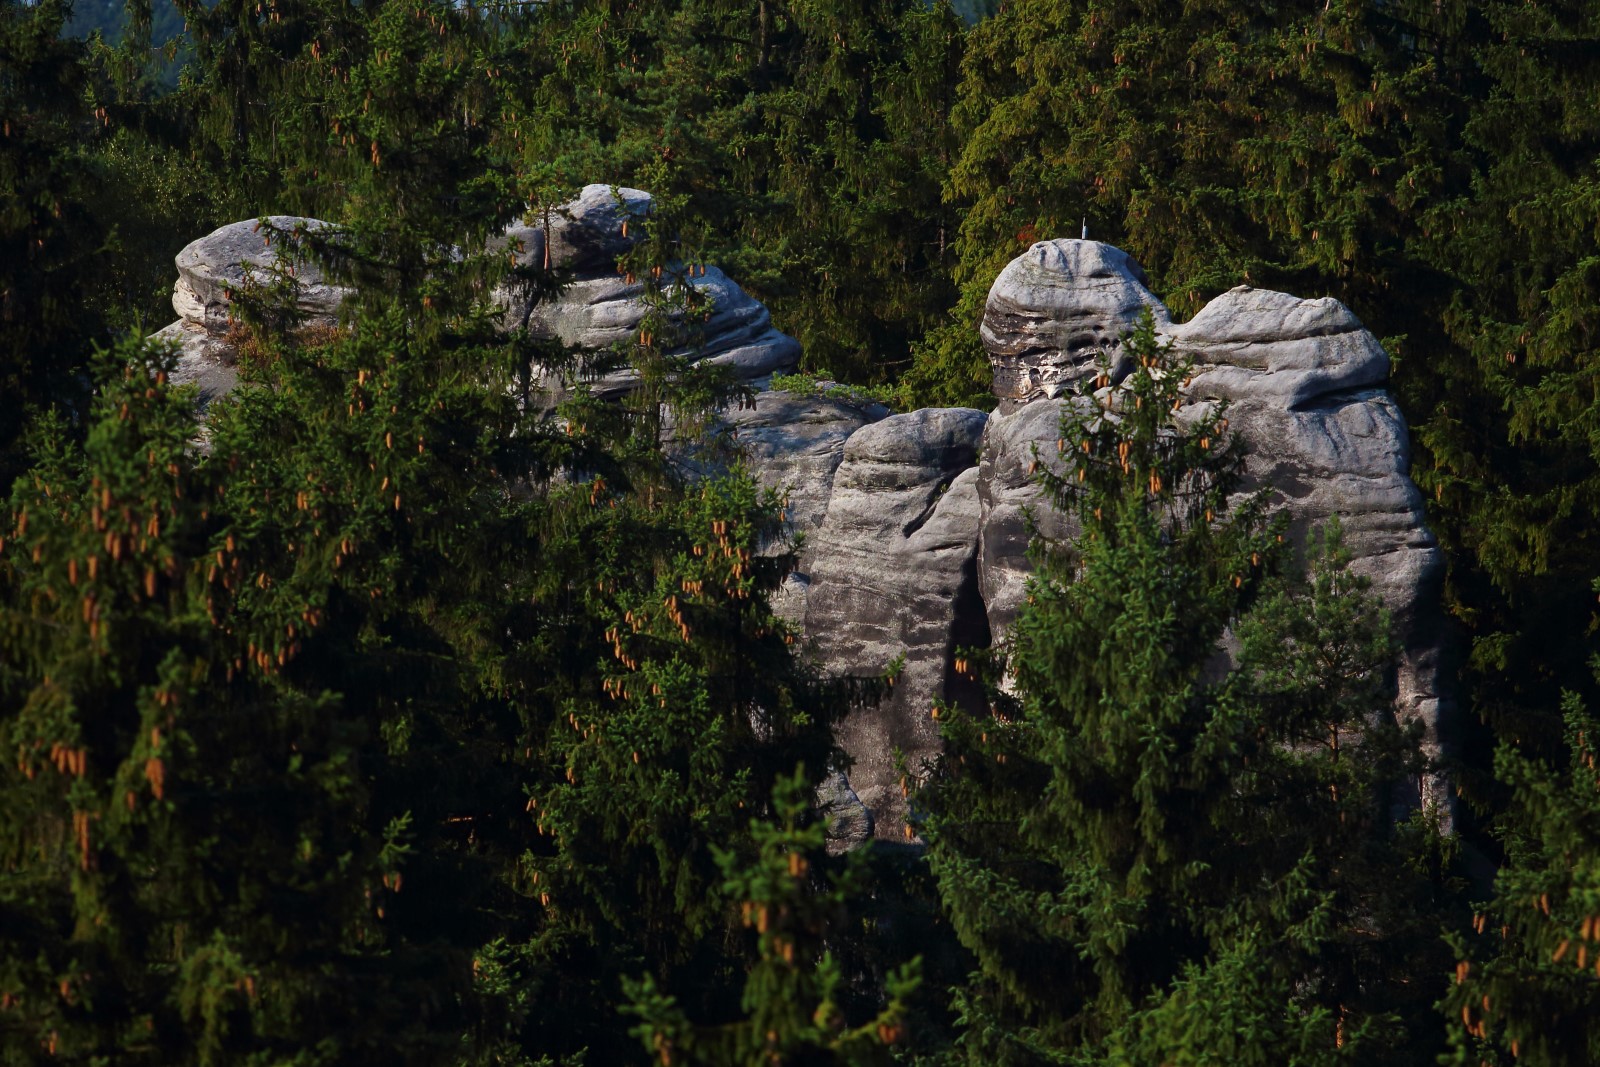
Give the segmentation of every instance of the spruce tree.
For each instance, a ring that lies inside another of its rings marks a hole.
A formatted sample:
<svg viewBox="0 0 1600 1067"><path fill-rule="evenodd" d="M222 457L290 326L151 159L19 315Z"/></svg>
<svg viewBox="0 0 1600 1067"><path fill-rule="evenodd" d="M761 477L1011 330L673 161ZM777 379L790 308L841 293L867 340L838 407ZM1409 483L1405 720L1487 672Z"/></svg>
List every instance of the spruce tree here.
<svg viewBox="0 0 1600 1067"><path fill-rule="evenodd" d="M1014 699L998 692L989 718L945 709L946 752L938 775L917 800L928 809L929 859L954 928L978 966L956 993L962 1028L959 1045L969 1062L1333 1063L1412 1062L1438 1040L1425 995L1417 1004L1418 975L1428 976L1432 890L1402 859L1422 864L1435 837L1424 823L1393 828L1385 784L1417 769L1414 740L1391 721L1384 675L1395 650L1385 620L1345 569L1335 530L1313 562L1310 585L1297 592L1275 575L1283 561L1279 522L1267 522L1258 496L1228 507L1243 458L1220 406L1185 407L1180 387L1190 364L1157 346L1148 317L1127 342L1138 368L1117 387L1105 375L1081 388L1063 414L1059 466L1043 464L1040 484L1082 529L1073 546L1037 545L1038 572L1005 654ZM1237 664L1219 647L1234 634Z"/></svg>
<svg viewBox="0 0 1600 1067"><path fill-rule="evenodd" d="M1242 284L1337 295L1382 334L1409 332L1416 343L1427 320L1397 310L1444 298L1436 274L1416 272L1403 247L1417 206L1454 176L1447 115L1455 96L1430 46L1459 30L1462 17L1452 6L1346 1L1295 9L1264 3L1158 5L1015 0L977 24L970 34L953 120L963 148L950 168L945 195L964 207L954 278L962 291L952 321L921 346L909 389L922 402L964 402L985 392L987 382L974 331L989 284L1001 266L1036 240L1077 233L1085 221L1092 237L1124 247L1142 263L1178 314L1192 313L1217 292Z"/></svg>
<svg viewBox="0 0 1600 1067"><path fill-rule="evenodd" d="M1593 1063L1600 1054L1600 823L1600 785L1595 750L1600 721L1575 692L1566 693L1560 710L1565 729L1562 750L1552 759L1542 746L1521 745L1517 737L1501 743L1494 760L1497 779L1512 795L1500 825L1507 861L1496 876L1492 898L1474 915L1470 930L1451 937L1459 958L1449 991L1440 1005L1451 1034L1453 1064L1530 1064L1547 1067Z"/></svg>
<svg viewBox="0 0 1600 1067"><path fill-rule="evenodd" d="M83 42L62 38L69 6L52 0L36 3L8 0L0 6L0 388L9 399L0 418L0 482L9 483L21 466L18 444L27 410L83 401L78 377L92 340L98 341L99 309L81 306L85 289L104 275L103 234L92 203L95 179L93 163L84 147L101 118L87 104L93 74Z"/></svg>

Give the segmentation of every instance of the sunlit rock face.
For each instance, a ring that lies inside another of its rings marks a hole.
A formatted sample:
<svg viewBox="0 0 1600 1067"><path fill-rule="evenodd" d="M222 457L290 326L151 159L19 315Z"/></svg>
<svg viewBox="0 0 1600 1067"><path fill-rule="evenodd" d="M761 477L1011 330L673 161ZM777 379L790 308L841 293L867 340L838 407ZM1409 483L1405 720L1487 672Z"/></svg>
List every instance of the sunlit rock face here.
<svg viewBox="0 0 1600 1067"><path fill-rule="evenodd" d="M1121 342L1103 345L1100 339L1129 331L1143 307L1150 307L1161 340L1194 357L1196 369L1187 389L1191 403L1227 401L1230 428L1247 446L1245 492L1267 488L1274 505L1287 511L1297 543L1332 516L1339 515L1356 572L1366 575L1394 618L1405 648L1397 673L1396 715L1424 723L1428 748L1438 754L1451 709L1442 684L1443 621L1438 602L1443 566L1436 539L1427 527L1421 495L1409 477L1410 447L1405 421L1385 387L1389 358L1370 332L1340 302L1239 287L1216 298L1187 323L1176 324L1149 292L1143 272L1120 250L1077 240L1037 244L1003 271L992 289L983 329L1001 408L986 428L979 477L979 580L993 637L1002 640L1023 600L1028 573L1026 516L1031 513L1045 534L1071 538L1071 521L1046 507L1028 472L1036 462L1054 463L1063 392L1094 371L1102 350L1116 366ZM1450 806L1439 782L1421 782L1419 800Z"/></svg>
<svg viewBox="0 0 1600 1067"><path fill-rule="evenodd" d="M1103 354L1111 359L1114 379L1123 376L1122 342L1146 307L1152 312L1159 328L1169 322L1167 310L1148 288L1144 272L1124 251L1099 242L1064 239L1038 242L1004 268L991 287L979 333L993 368L993 389L1003 415L1034 399L1060 397L1080 378L1093 375Z"/></svg>
<svg viewBox="0 0 1600 1067"><path fill-rule="evenodd" d="M272 299L292 310L304 326L332 325L349 290L327 282L317 264L303 252L301 236L328 228L321 220L292 216L270 216L266 221L246 220L226 225L184 247L175 258L178 274L171 303L180 319L154 334L155 338L177 344L180 356L173 380L197 383L203 405L237 386L237 351L232 338L234 302L250 290L270 290Z"/></svg>
<svg viewBox="0 0 1600 1067"><path fill-rule="evenodd" d="M1393 615L1404 649L1396 675L1398 717L1423 721L1432 754L1439 753L1450 709L1443 683L1444 624L1440 603L1443 563L1437 540L1427 526L1422 496L1409 476L1410 444L1405 419L1384 386L1389 358L1373 336L1346 307L1333 299L1302 300L1284 294L1239 287L1214 299L1191 322L1171 328L1172 342L1197 359L1189 395L1196 400L1227 400L1230 426L1247 444L1246 490L1269 488L1275 503L1288 511L1295 540L1302 545L1310 531L1337 514L1353 558L1352 569L1372 579L1373 589ZM1449 807L1440 782L1424 783L1425 800Z"/></svg>
<svg viewBox="0 0 1600 1067"><path fill-rule="evenodd" d="M1125 374L1124 340L1147 309L1162 340L1191 355L1197 367L1187 387L1191 406L1226 401L1231 428L1247 445L1246 492L1263 487L1288 515L1296 542L1337 514L1348 546L1395 620L1405 646L1396 675L1396 715L1424 723L1429 747L1437 753L1452 710L1442 679L1441 559L1410 472L1406 423L1386 390L1388 355L1343 304L1242 287L1219 296L1187 323L1174 323L1136 262L1117 248L1085 240L1039 241L999 273L992 287L980 332L993 366L997 410L927 409L898 415L858 398L771 391L771 375L795 366L799 345L774 327L765 308L714 267L670 267L705 300L696 321L681 321L680 353L722 364L757 391L752 399L721 414L719 432L761 483L785 494L787 533L799 539L798 566L773 604L805 637L802 645L824 671L877 676L898 659L902 665L888 700L843 722L837 738L854 765L830 780L821 800L838 818L834 848L852 847L868 837L916 841L916 813L903 792L896 752L913 775L939 755L935 700L981 708L982 693L954 670L959 648L1003 642L1027 593L1030 529L1062 542L1077 536L1073 522L1044 504L1034 474L1038 466L1059 467L1059 418L1075 384L1108 363L1114 381ZM552 296L509 282L495 293L505 324L597 354L633 343L649 309L644 285L615 264L638 240L652 205L648 193L593 184L571 203L510 226L492 246L522 265L560 272L567 285ZM332 326L348 293L304 261L293 235L326 227L317 220L275 216L265 229L252 220L223 227L180 252L174 306L181 318L158 334L181 348L177 379L197 382L205 403L236 385L232 304L251 286L272 285L307 327ZM622 397L638 383L621 369L588 379L598 395ZM686 445L686 469L704 474L725 464L727 451L708 448L705 462ZM1441 781L1418 783L1418 799L1450 808ZM543 377L554 397L577 384L548 370Z"/></svg>
<svg viewBox="0 0 1600 1067"><path fill-rule="evenodd" d="M651 211L651 195L640 190L591 184L575 200L511 224L487 249L507 254L514 265L556 271L564 282L558 293L541 293L513 277L496 289L491 298L502 308L504 325L596 355L635 343L652 306L645 281L618 271L617 259L638 243ZM256 219L229 224L189 244L178 255L173 305L180 318L155 336L178 344L181 353L177 379L198 382L204 403L237 385L237 349L230 339L235 301L247 287L281 287L272 295L306 327L332 326L349 290L326 280L316 262L300 253L298 234L333 229L325 220L274 215L265 227ZM735 380L758 386L798 365L800 344L774 327L766 308L714 265L671 264L662 281L679 280L691 292L693 308L670 311L669 352L726 368ZM540 377L556 396L582 382L602 397L620 397L638 386L637 374L625 368L567 380L548 369Z"/></svg>

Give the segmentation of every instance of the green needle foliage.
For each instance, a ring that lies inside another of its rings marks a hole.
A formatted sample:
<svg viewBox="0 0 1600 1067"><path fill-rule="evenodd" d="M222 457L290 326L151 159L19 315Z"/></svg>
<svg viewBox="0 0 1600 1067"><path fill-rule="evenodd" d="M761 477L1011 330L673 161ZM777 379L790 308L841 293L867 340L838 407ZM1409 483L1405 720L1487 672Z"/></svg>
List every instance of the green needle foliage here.
<svg viewBox="0 0 1600 1067"><path fill-rule="evenodd" d="M1393 827L1387 786L1417 771L1414 740L1388 719L1385 673L1395 650L1384 618L1346 569L1335 526L1313 558L1310 585L1299 589L1274 575L1283 555L1278 522L1267 522L1259 496L1227 508L1243 459L1220 406L1183 407L1180 390L1191 365L1157 346L1148 316L1127 342L1138 367L1118 386L1104 373L1068 401L1062 416L1061 465L1040 475L1050 499L1082 527L1074 547L1038 545L1039 571L1006 650L1014 698L998 693L991 718L950 715L941 774L918 799L928 808L929 859L953 926L978 967L955 995L962 1016L958 1060L989 1063L1413 1063L1431 1044L1430 993L1416 979L1438 973L1410 953L1427 953L1433 897L1421 872L1433 835L1423 826ZM1234 664L1221 647L1233 634Z"/></svg>
<svg viewBox="0 0 1600 1067"><path fill-rule="evenodd" d="M767 601L792 561L773 547L781 505L741 475L686 487L663 452L664 429L729 399L725 381L668 353L662 337L688 298L657 234L632 267L662 282L635 341L594 361L631 364L643 387L630 404L602 405L582 390L554 411L529 401L530 357L552 354L500 329L484 299L506 266L473 250L506 209L472 178L473 161L411 140L397 153L346 161L347 225L262 236L359 288L338 326L305 327L276 307L293 275L234 294L245 386L195 420L192 392L170 386L172 357L128 341L102 360L93 410L81 441L57 420L39 430L32 469L16 483L0 566L0 721L17 756L0 781L4 812L0 1050L9 1062L279 1063L625 1061L639 1054L619 1015L624 979L645 975L700 1016L735 1012L754 955L721 888L734 857L754 863L778 779L837 762L829 727L867 692L805 675ZM369 58L376 70L417 79L438 96L373 97L368 116L447 115L457 97L404 11Z"/></svg>
<svg viewBox="0 0 1600 1067"><path fill-rule="evenodd" d="M1495 774L1513 793L1505 845L1509 861L1495 880L1493 899L1474 917L1470 934L1454 934L1451 941L1460 956L1453 983L1441 1006L1451 1030L1452 1064L1528 1064L1550 1067L1591 1063L1600 1055L1600 863L1595 846L1600 837L1600 783L1595 754L1600 722L1575 694L1567 694L1562 709L1566 729L1564 758L1552 761L1524 751L1514 739L1498 748Z"/></svg>
<svg viewBox="0 0 1600 1067"><path fill-rule="evenodd" d="M695 1025L674 996L664 994L650 975L629 985L630 1010L642 1020L632 1031L664 1065L737 1065L767 1062L794 1064L866 1064L891 1062L890 1047L905 1038L906 1001L920 983L916 962L897 969L885 978L885 1003L871 1018L855 1023L847 1017L848 982L827 941L847 926L845 920L865 888L865 855L857 850L842 865L825 859L826 827L812 812L804 774L776 782L772 821L752 821L750 829L758 854L754 859L720 849L716 857L725 877L722 894L738 903L741 919L757 943L757 956L747 976L740 1004L743 1017L733 1022Z"/></svg>

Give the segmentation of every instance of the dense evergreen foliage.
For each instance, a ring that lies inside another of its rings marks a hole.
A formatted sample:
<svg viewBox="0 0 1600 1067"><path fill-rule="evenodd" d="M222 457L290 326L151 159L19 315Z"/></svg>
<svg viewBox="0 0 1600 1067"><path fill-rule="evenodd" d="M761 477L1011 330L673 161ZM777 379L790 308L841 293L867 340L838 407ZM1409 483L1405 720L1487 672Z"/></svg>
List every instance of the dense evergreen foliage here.
<svg viewBox="0 0 1600 1067"><path fill-rule="evenodd" d="M1157 347L1148 315L1125 350L1139 365L1118 390L1106 373L1080 392L1060 428L1065 469L1044 475L1056 503L1079 521L1074 546L1036 544L1039 566L1004 665L1015 696L997 692L991 719L948 716L943 774L928 789L932 865L956 930L979 964L956 998L966 1023L961 1043L970 1063L1204 1063L1276 1064L1424 1062L1442 1027L1430 1021L1428 979L1444 963L1435 925L1441 893L1422 873L1439 845L1423 819L1395 829L1386 789L1421 770L1415 747L1386 714L1385 668L1395 653L1385 619L1347 572L1336 526L1326 531L1303 589L1276 577L1282 524L1263 522L1257 497L1227 512L1243 458L1226 440L1226 410L1215 404L1184 418L1179 384L1192 368ZM1231 625L1240 645L1237 669L1218 671L1218 645Z"/></svg>
<svg viewBox="0 0 1600 1067"><path fill-rule="evenodd" d="M1600 809L1596 809L1597 312L1600 307L1600 9L1579 0L1339 0L1307 5L1126 0L548 0L536 3L0 0L0 673L0 1061L110 1063L1046 1062L1590 1064L1600 1057ZM1180 315L1240 282L1341 299L1387 341L1462 645L1459 834L1444 837L1398 785L1421 771L1413 739L1386 719L1389 624L1345 566L1336 525L1297 560L1250 499L1228 503L1239 458L1215 411L1176 406L1181 368L1142 330L1132 378L1084 390L1040 478L1082 537L1038 548L1039 574L1011 645L969 657L994 690L990 718L949 711L946 758L915 799L928 851L829 857L809 792L838 761L829 727L878 684L813 676L766 604L790 559L774 540L780 506L742 474L688 483L663 454L664 410L682 438L737 391L662 346L690 262L722 265L805 345L804 370L900 403L992 403L976 326L995 272L1026 246L1084 225L1137 257ZM331 232L274 235L362 294L338 327L309 329L240 294L245 387L212 408L197 438L192 391L170 385L171 356L138 337L165 319L174 252L221 222L283 212L334 220ZM515 217L540 218L590 181L650 189L656 209L621 269L654 280L655 316L618 352L572 353L498 327L485 298L499 284L550 293L568 279L548 263L513 269L486 243ZM533 358L583 369L631 361L645 386L625 403L534 398Z"/></svg>

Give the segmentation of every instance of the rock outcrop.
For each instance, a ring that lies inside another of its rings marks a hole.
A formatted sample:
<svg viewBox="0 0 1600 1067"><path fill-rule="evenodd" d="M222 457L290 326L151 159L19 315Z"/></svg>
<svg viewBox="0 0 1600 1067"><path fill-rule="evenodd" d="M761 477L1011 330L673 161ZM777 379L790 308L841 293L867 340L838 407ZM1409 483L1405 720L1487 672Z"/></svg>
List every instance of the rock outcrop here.
<svg viewBox="0 0 1600 1067"><path fill-rule="evenodd" d="M938 727L929 714L935 699L981 701L981 693L967 691L953 669L955 647L989 643L976 575L977 471L973 465L987 416L974 409L925 409L887 418L856 431L847 441L823 522L809 554L809 590L804 630L824 665L840 673L879 675L898 657L903 662L889 697L877 707L850 717L840 728L841 744L854 761L848 780L863 803L874 812L878 836L901 836L907 825L896 751L912 772L939 752Z"/></svg>
<svg viewBox="0 0 1600 1067"><path fill-rule="evenodd" d="M590 184L575 200L548 213L550 237L546 239L544 218L507 228L505 241L519 250L518 263L568 271L569 282L555 299L536 300L512 287L503 287L497 295L507 308L507 324L527 327L533 334L593 353L635 342L642 323L652 311L645 282L618 271L617 258L636 244L651 208L650 194L638 190ZM763 385L775 374L790 370L799 362L800 344L774 327L766 309L716 267L672 264L665 271L693 289L706 311L703 315L670 314L678 336L675 351L728 369L738 380ZM597 396L619 396L637 387L637 377L631 369L618 369L588 382Z"/></svg>
<svg viewBox="0 0 1600 1067"><path fill-rule="evenodd" d="M175 258L178 274L171 302L180 319L154 334L155 338L177 344L181 356L174 374L175 381L197 383L203 405L237 386L237 349L231 335L234 324L233 304L238 295L250 288L277 288L306 325L332 325L349 291L327 281L316 264L299 253L300 234L328 228L321 220L292 216L270 216L265 227L256 219L226 225L184 247Z"/></svg>
<svg viewBox="0 0 1600 1067"><path fill-rule="evenodd" d="M1000 640L1015 617L1029 571L1025 515L1031 511L1044 533L1070 538L1067 520L1044 507L1026 472L1036 458L1053 461L1061 401L1053 399L1096 368L1094 345L1082 341L1126 332L1144 305L1151 308L1160 339L1193 356L1198 367L1187 391L1192 401L1227 401L1231 428L1247 446L1247 490L1268 487L1299 538L1337 513L1356 569L1373 580L1374 590L1394 615L1405 649L1398 671L1396 714L1425 724L1428 747L1438 754L1447 706L1440 661L1444 629L1437 603L1443 565L1436 540L1427 528L1421 495L1409 478L1409 440L1403 416L1384 388L1389 359L1377 341L1342 303L1240 287L1215 299L1188 323L1175 324L1145 287L1144 274L1121 252L1093 242L1058 240L1037 244L1002 272L992 289L983 329L1003 405L986 430L978 487L981 505L979 571L991 633ZM1436 781L1421 799L1450 806Z"/></svg>
<svg viewBox="0 0 1600 1067"><path fill-rule="evenodd" d="M1040 241L1005 267L991 288L979 334L993 366L993 388L1003 415L1034 399L1060 397L1076 380L1093 373L1102 355L1111 357L1114 377L1120 377L1122 341L1147 307L1160 327L1169 321L1167 310L1148 288L1144 271L1122 250L1098 242L1082 241Z"/></svg>
<svg viewBox="0 0 1600 1067"><path fill-rule="evenodd" d="M529 223L512 223L490 249L509 250L519 265L558 270L566 275L566 285L554 298L536 299L532 288L509 281L493 293L507 325L596 354L633 341L651 309L645 282L619 273L616 260L636 244L652 203L648 192L591 184L574 200ZM185 247L176 258L179 275L172 302L180 319L155 335L180 346L177 380L198 382L204 403L237 386L237 347L230 338L233 301L246 286L286 285L290 303L304 326L332 325L349 291L327 281L317 266L297 255L295 232L328 230L332 224L316 219L274 215L263 228L257 219L228 224ZM669 266L694 292L697 307L691 314L671 313L677 337L674 353L728 368L737 380L760 386L798 364L800 344L773 326L767 309L714 266ZM638 385L634 371L621 369L586 380L597 395L613 397L627 393ZM544 383L556 392L572 385L547 372Z"/></svg>
<svg viewBox="0 0 1600 1067"><path fill-rule="evenodd" d="M1188 323L1174 323L1137 264L1119 249L1090 241L1038 242L1004 269L991 290L980 334L993 364L997 410L927 409L900 415L854 398L769 391L770 375L795 365L799 345L775 329L765 309L716 268L673 267L708 300L702 322L682 323L685 354L724 365L758 389L753 402L724 413L723 426L760 481L787 494L788 532L802 539L798 566L774 606L802 631L821 666L836 673L880 675L897 659L902 663L889 699L841 724L839 739L854 765L826 785L820 800L839 816L830 848L916 836L896 756L913 775L939 752L937 724L928 714L936 699L978 708L984 695L954 671L955 649L1003 640L1026 594L1030 529L1060 540L1076 535L1070 519L1043 505L1032 471L1036 463L1059 464L1055 445L1064 397L1108 356L1114 381L1124 376L1123 340L1147 309L1161 338L1194 357L1191 402L1227 402L1232 429L1247 443L1247 489L1267 487L1298 537L1338 514L1358 572L1368 575L1399 626L1405 649L1397 673L1397 716L1421 721L1436 752L1450 711L1441 671L1440 555L1409 473L1409 443L1404 420L1385 390L1388 356L1349 310L1332 299L1310 300L1242 287L1216 298ZM652 204L646 192L596 185L533 224L508 227L501 245L524 265L559 269L569 280L559 295L542 299L510 282L496 293L506 325L598 353L632 341L649 311L644 285L619 272L615 261L637 241ZM243 287L279 282L305 322L332 324L347 293L295 258L292 240L269 244L254 222L240 222L198 240L180 252L174 305L182 318L158 334L182 346L178 378L198 382L205 402L236 384L230 305ZM630 371L615 371L589 382L600 395L622 396L636 385ZM322 227L315 219L272 218L278 231ZM687 451L685 466L707 470L721 461ZM1450 807L1437 781L1420 798ZM556 394L573 383L545 378Z"/></svg>
<svg viewBox="0 0 1600 1067"><path fill-rule="evenodd" d="M1348 308L1329 298L1310 300L1241 287L1215 298L1192 321L1171 330L1171 340L1197 360L1189 395L1198 400L1227 400L1230 426L1248 444L1246 490L1269 488L1274 502L1288 511L1297 541L1337 514L1354 571L1371 579L1374 590L1392 614L1404 647L1397 673L1396 715L1425 723L1427 745L1438 755L1447 712L1441 660L1444 637L1440 597L1444 563L1435 537L1427 527L1422 496L1409 477L1410 445L1405 419L1382 385L1388 374L1388 356ZM1433 782L1426 800L1450 809L1441 783Z"/></svg>

